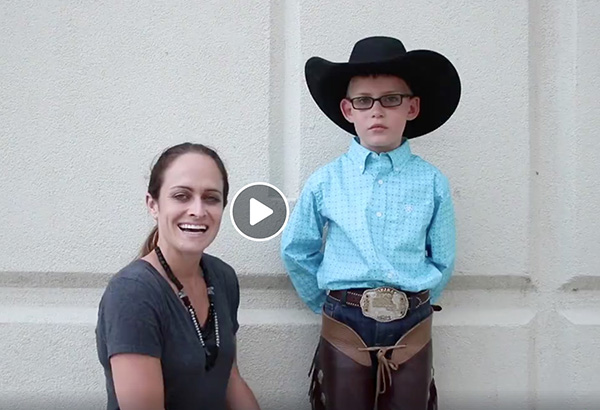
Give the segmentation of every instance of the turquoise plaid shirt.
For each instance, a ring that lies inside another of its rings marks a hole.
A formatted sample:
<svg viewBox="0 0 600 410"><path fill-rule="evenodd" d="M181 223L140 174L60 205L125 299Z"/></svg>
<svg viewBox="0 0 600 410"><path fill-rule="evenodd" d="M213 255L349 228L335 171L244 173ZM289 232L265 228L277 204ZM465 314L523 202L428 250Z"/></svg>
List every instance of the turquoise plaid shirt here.
<svg viewBox="0 0 600 410"><path fill-rule="evenodd" d="M453 271L455 258L455 233L454 212L448 180L437 168L412 153L407 141L391 152L378 154L363 147L354 138L347 153L316 171L307 181L282 235L281 250L283 262L300 297L314 311L319 313L328 290L390 286L413 292L429 289L434 303L448 282Z"/></svg>

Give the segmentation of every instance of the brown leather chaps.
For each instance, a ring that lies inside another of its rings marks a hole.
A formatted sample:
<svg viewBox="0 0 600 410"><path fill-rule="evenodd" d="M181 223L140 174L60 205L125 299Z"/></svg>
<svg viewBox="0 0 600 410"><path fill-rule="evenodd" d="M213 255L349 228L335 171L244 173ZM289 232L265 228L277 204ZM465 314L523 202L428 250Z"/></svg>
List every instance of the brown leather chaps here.
<svg viewBox="0 0 600 410"><path fill-rule="evenodd" d="M432 350L431 335L432 317L430 316L409 330L394 346L382 347L368 347L352 328L324 314L323 315L322 333L309 375L311 379L309 394L313 410L437 410L437 394L432 374ZM377 362L373 363L371 352L376 353ZM372 366L377 366L375 373Z"/></svg>

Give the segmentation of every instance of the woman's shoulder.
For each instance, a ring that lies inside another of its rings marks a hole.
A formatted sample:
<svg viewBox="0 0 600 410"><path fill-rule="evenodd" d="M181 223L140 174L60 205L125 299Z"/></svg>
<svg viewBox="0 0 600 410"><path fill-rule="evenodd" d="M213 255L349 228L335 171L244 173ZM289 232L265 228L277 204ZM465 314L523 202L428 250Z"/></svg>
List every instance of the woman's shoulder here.
<svg viewBox="0 0 600 410"><path fill-rule="evenodd" d="M214 277L223 281L227 287L233 286L238 287L238 282L237 275L233 267L219 258L215 256L208 254L203 254L202 258L202 262L206 268L212 273L214 273Z"/></svg>
<svg viewBox="0 0 600 410"><path fill-rule="evenodd" d="M147 262L141 259L136 259L121 269L109 280L105 293L114 293L119 294L124 297L133 296L138 297L144 295L148 296L155 295L160 285L153 271L153 267Z"/></svg>

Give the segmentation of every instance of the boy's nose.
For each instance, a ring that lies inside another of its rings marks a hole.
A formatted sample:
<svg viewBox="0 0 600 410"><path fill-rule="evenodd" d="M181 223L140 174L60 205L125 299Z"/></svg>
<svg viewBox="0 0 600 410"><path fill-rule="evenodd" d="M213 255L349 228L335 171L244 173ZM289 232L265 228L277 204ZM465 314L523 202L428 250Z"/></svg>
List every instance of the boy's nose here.
<svg viewBox="0 0 600 410"><path fill-rule="evenodd" d="M375 101L373 107L371 108L371 112L372 116L383 116L384 112L384 108L381 104L380 101Z"/></svg>

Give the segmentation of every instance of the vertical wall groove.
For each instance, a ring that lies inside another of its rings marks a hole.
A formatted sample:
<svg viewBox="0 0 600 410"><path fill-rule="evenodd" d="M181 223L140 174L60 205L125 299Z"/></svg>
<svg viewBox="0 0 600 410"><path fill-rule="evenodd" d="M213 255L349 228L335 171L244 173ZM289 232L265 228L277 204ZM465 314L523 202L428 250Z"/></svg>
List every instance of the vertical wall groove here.
<svg viewBox="0 0 600 410"><path fill-rule="evenodd" d="M286 195L295 196L299 189L300 122L301 108L302 64L300 50L300 36L299 5L297 1L288 1L282 2L275 0L271 2L270 75L270 85L269 142L270 182L282 189Z"/></svg>

